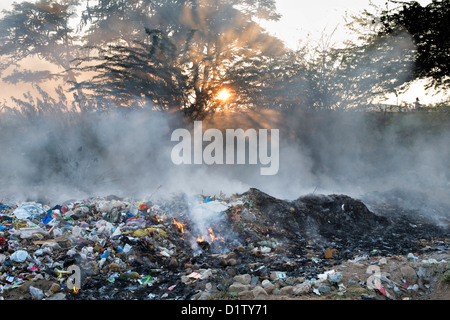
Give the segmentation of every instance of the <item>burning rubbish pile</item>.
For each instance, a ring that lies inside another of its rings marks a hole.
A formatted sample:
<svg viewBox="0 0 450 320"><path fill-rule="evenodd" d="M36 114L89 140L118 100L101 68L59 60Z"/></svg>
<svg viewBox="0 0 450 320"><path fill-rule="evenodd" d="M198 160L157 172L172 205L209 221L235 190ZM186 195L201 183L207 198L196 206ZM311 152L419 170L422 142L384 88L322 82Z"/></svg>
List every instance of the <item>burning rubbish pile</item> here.
<svg viewBox="0 0 450 320"><path fill-rule="evenodd" d="M23 299L111 300L116 299L162 300L245 299L306 299L319 297L349 299L425 299L435 293L438 286L448 286L450 273L447 261L450 257L448 228L417 220L410 216L408 221L399 218L376 214L361 201L342 195L309 195L290 201L276 199L256 189L251 189L245 193L228 197L222 194L214 197L181 195L159 200L143 202L111 196L80 201L69 201L56 205L31 202L14 205L6 203L0 206L0 296L2 300Z"/></svg>

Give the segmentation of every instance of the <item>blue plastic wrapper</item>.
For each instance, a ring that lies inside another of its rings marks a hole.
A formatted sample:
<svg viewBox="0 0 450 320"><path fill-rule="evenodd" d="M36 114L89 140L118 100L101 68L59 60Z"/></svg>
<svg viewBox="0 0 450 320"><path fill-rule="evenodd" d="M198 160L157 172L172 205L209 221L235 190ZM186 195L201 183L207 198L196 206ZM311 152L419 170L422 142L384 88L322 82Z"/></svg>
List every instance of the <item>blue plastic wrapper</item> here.
<svg viewBox="0 0 450 320"><path fill-rule="evenodd" d="M43 217L41 221L45 224L47 224L53 219L52 214L52 210L48 210L47 213L47 215Z"/></svg>

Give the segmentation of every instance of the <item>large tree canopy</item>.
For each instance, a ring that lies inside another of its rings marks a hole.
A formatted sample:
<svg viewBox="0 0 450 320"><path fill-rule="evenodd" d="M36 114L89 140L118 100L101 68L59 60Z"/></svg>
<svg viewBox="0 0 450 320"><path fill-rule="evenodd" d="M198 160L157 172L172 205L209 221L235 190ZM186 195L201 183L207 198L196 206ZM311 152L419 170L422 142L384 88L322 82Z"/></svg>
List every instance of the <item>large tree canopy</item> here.
<svg viewBox="0 0 450 320"><path fill-rule="evenodd" d="M60 67L66 70L70 67L70 61L77 57L76 53L78 45L77 42L78 37L73 33L73 29L69 24L69 19L73 14L76 2L73 0L64 0L59 2L47 0L40 0L35 2L30 2L26 1L13 4L13 9L6 12L0 22L0 73L11 66L19 67L21 61L31 58L36 58L43 59ZM8 80L12 82L24 79L18 69ZM31 71L27 70L24 75L29 77ZM51 76L47 73L37 73L43 76ZM69 77L74 81L73 74L69 73Z"/></svg>
<svg viewBox="0 0 450 320"><path fill-rule="evenodd" d="M426 6L421 6L417 1L408 2L390 1L390 3L396 5L396 9L384 10L379 18L382 25L379 36L392 36L406 31L412 38L416 47L416 52L414 58L414 77L418 79L423 79L427 78L431 79L430 85L437 87L449 87L450 81L450 0L434 0Z"/></svg>
<svg viewBox="0 0 450 320"><path fill-rule="evenodd" d="M239 110L250 108L286 108L345 109L367 105L388 93L397 92L416 79L431 79L430 86L447 88L449 84L449 0L435 1L425 7L413 2L388 1L389 9L377 9L375 13L364 12L355 17L352 24L361 41L334 48L327 40L317 47L306 46L295 52L285 47L282 41L263 29L257 21L279 19L274 0L37 0L17 2L0 18L0 73L2 81L12 84L30 82L38 85L37 95L42 95L40 100L27 93L24 101L15 97L12 101L31 110L36 101L48 101L49 96L40 86L47 81L58 81L57 97L74 93L62 100L77 110L101 110L118 107L134 108L143 106L167 112L182 110L187 117L199 119L224 109ZM35 59L51 64L53 68L43 69L36 68ZM219 99L218 94L225 89L229 99Z"/></svg>
<svg viewBox="0 0 450 320"><path fill-rule="evenodd" d="M74 87L87 89L94 95L101 95L106 103L113 101L124 106L128 106L141 103L152 103L157 108L164 110L182 109L189 117L200 118L220 108L244 104L249 107L261 101L261 95L269 96L266 90L274 84L274 78L275 63L280 64L286 53L283 43L278 39L267 34L252 18L260 11L254 8L257 3L261 6L263 16L269 18L277 18L273 13L273 1L223 1L188 0L180 1L166 0L157 2L141 21L145 21L145 37L127 37L114 32L117 37L108 36L104 27L98 27L110 19L116 18L114 12L103 20L98 18L93 19L88 37L96 39L95 48L99 54L78 60L78 70L89 71L95 74L91 79L78 83ZM218 92L224 89L230 90L232 97L224 107L224 102L216 99ZM124 7L119 16L126 11L130 15L130 7ZM142 14L142 9L135 8L137 17ZM93 12L106 12L94 6ZM102 32L102 37L92 36ZM130 29L128 34L134 34Z"/></svg>

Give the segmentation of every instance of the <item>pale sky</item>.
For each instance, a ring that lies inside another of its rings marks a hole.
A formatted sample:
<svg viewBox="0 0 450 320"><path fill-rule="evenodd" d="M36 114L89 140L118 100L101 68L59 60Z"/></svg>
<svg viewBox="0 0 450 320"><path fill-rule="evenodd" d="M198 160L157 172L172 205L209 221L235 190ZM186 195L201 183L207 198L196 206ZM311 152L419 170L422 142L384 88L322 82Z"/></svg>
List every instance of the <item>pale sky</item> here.
<svg viewBox="0 0 450 320"><path fill-rule="evenodd" d="M380 6L384 6L387 0L310 0L306 1L302 0L276 0L278 12L283 16L279 22L262 23L263 26L273 34L284 41L289 48L296 49L298 45L298 41L302 39L319 40L321 33L329 34L336 28L337 28L332 39L333 43L338 44L351 37L344 27L344 18L345 14L358 13L365 9L370 9L370 3ZM420 86L414 89L412 96L404 96L405 101L413 103L416 95L420 95L422 103L431 103L435 98L425 96ZM13 2L20 2L23 0L0 0L0 10L8 9ZM422 5L426 5L432 2L430 0L416 0Z"/></svg>
<svg viewBox="0 0 450 320"><path fill-rule="evenodd" d="M344 24L343 17L346 13L356 13L366 9L370 8L370 2L378 6L382 6L388 1L384 0L311 0L276 0L277 10L282 16L281 20L277 23L263 24L272 30L276 30L276 35L280 38L284 40L289 47L295 48L298 40L309 33L313 37L325 30L330 32L337 26L342 29ZM6 9L10 8L13 2L21 2L24 0L0 0L0 10ZM422 5L427 5L432 0L417 0ZM346 35L342 32L337 34L337 39L341 38Z"/></svg>
<svg viewBox="0 0 450 320"><path fill-rule="evenodd" d="M349 14L362 12L365 8L371 11L370 3L381 7L385 6L386 0L310 0L306 1L292 0L276 0L278 12L282 15L281 20L275 23L264 24L267 30L275 30L274 34L284 41L290 48L297 49L298 40L303 39L309 34L310 38L314 40L318 40L322 33L329 34L336 28L337 29L332 40L336 43L340 43L350 37L345 27L344 15ZM422 5L426 5L432 2L431 0L417 0Z"/></svg>

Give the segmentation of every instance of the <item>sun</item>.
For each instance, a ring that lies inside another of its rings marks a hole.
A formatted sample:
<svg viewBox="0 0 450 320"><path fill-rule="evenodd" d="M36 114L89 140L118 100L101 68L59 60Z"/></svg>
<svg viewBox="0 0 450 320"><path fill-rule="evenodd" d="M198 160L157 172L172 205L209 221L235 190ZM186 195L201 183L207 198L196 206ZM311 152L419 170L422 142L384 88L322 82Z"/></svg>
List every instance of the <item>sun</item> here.
<svg viewBox="0 0 450 320"><path fill-rule="evenodd" d="M224 88L217 94L216 99L217 100L221 100L222 102L226 102L231 96L232 95L228 89Z"/></svg>

